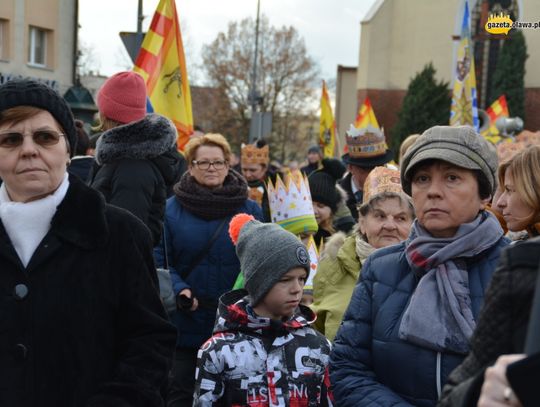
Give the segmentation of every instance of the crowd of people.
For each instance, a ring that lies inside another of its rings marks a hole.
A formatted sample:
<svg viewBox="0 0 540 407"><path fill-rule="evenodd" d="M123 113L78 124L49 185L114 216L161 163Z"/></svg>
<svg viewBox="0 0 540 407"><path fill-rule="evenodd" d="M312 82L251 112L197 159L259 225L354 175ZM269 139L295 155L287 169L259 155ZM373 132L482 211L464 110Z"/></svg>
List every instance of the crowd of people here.
<svg viewBox="0 0 540 407"><path fill-rule="evenodd" d="M197 131L180 154L176 148L177 129L169 119L147 111L144 78L133 72L120 72L107 80L97 94L99 121L90 138L63 98L45 84L29 79L15 79L0 86L0 291L0 406L200 406L383 406L534 406L540 404L534 386L540 373L540 322L530 317L540 305L538 266L540 255L540 145L531 137L494 146L471 127L435 126L405 139L395 163L382 129L351 127L346 133L347 152L340 158L325 158L319 146L309 147L305 166L284 171L271 163L271 146L264 141L242 146L237 157L224 135ZM163 297L164 284L172 290L172 306Z"/></svg>

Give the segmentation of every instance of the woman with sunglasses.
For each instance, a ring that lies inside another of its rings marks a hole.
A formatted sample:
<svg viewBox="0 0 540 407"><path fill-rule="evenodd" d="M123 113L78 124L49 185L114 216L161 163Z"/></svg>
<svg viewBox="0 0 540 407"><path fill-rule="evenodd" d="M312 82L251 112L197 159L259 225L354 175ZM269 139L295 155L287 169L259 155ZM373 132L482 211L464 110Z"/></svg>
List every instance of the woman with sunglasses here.
<svg viewBox="0 0 540 407"><path fill-rule="evenodd" d="M89 185L102 193L108 203L128 210L146 224L152 233L154 247L160 241L166 198L171 195L167 193L180 178L183 159L176 149L176 130L172 122L166 118L157 114L146 114L146 86L142 77L134 72L120 72L109 78L100 89L97 98L97 103L99 110L100 123L98 130L103 132L96 146L96 166L89 176Z"/></svg>
<svg viewBox="0 0 540 407"><path fill-rule="evenodd" d="M151 237L146 227L129 213L104 203L99 193L85 185L77 176L68 175L66 168L75 150L76 132L74 120L67 104L53 89L35 80L12 80L0 86L0 177L4 182L0 189L0 404L8 406L30 406L35 405L65 407L95 405L133 405L134 400L145 406L162 406L161 391L173 360L175 329L168 321L156 290L157 278L152 259Z"/></svg>
<svg viewBox="0 0 540 407"><path fill-rule="evenodd" d="M220 134L208 134L190 139L184 151L188 166L188 170L174 187L175 196L167 200L165 216L164 243L155 248L156 263L162 267L165 247L174 290L177 297L178 310L171 317L178 330L177 349L167 401L168 407L191 406L194 391L196 362L198 349L212 334L219 297L232 288L240 270L240 264L228 232L228 224L236 213L247 213L262 221L262 211L254 201L248 199L248 184L242 176L230 168L231 149L226 139Z"/></svg>

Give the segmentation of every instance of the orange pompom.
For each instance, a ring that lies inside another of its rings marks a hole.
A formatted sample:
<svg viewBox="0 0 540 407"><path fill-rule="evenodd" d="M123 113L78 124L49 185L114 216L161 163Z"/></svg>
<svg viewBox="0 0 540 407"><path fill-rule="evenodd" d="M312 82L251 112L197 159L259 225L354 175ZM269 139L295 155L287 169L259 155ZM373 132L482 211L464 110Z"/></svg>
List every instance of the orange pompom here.
<svg viewBox="0 0 540 407"><path fill-rule="evenodd" d="M245 224L250 221L256 219L251 215L245 213L241 213L234 216L231 220L229 226L229 235L236 246L240 231Z"/></svg>

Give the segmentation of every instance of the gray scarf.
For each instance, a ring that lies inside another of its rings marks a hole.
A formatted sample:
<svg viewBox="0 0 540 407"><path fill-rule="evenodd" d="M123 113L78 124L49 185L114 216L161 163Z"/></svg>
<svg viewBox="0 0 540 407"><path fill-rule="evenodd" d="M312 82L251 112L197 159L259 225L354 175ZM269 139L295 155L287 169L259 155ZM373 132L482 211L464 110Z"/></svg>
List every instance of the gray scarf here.
<svg viewBox="0 0 540 407"><path fill-rule="evenodd" d="M468 273L465 259L473 257L495 245L503 235L499 222L492 214L482 211L472 222L461 225L455 235L450 238L435 238L415 221L406 245L406 258L411 268L421 279L412 295L408 306L404 313L399 330L399 338L437 351L447 350L463 354L467 353L469 349L468 341L476 325L472 311L468 279Z"/></svg>

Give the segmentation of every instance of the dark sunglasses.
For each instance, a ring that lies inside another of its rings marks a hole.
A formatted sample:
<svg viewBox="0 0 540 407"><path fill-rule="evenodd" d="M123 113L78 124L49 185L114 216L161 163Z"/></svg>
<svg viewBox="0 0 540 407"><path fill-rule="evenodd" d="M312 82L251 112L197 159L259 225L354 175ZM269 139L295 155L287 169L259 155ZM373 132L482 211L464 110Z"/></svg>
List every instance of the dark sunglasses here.
<svg viewBox="0 0 540 407"><path fill-rule="evenodd" d="M49 147L57 144L62 136L66 135L52 130L38 130L31 134L34 143L43 147ZM14 148L19 147L23 144L24 138L24 134L16 132L8 132L6 133L0 133L0 148Z"/></svg>

